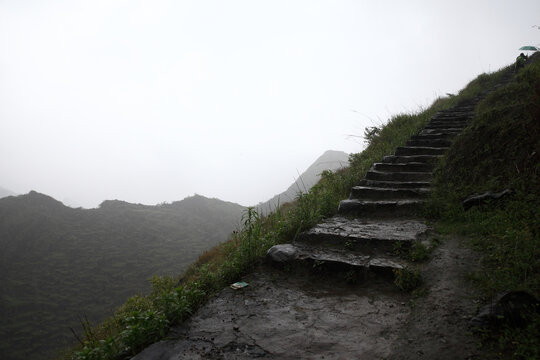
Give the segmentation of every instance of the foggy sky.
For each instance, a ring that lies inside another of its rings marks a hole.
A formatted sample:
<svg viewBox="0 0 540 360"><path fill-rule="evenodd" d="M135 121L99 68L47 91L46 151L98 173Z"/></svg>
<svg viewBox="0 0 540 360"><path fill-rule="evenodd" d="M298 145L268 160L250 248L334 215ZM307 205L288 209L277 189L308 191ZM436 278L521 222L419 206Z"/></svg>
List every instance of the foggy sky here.
<svg viewBox="0 0 540 360"><path fill-rule="evenodd" d="M513 62L521 45L540 45L540 7L540 1L339 1L335 0L241 1L63 1L1 0L0 11L0 186L22 194L34 189L71 204L94 207L107 198L149 204L179 200L195 193L251 206L286 189L325 150L362 151L362 140L348 135L362 136L364 127L382 124L396 113L417 111L439 96L458 91L480 73L493 71Z"/></svg>

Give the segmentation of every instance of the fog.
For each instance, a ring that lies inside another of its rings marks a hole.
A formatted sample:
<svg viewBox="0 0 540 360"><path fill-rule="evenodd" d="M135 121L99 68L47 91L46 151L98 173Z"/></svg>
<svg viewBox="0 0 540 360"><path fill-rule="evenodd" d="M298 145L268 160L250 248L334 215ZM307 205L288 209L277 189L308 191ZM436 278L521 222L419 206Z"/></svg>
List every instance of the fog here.
<svg viewBox="0 0 540 360"><path fill-rule="evenodd" d="M35 189L74 206L95 207L107 198L147 204L175 201L195 193L251 206L281 192L325 150L362 151L363 127L384 124L393 114L416 111L430 104L436 97L456 92L480 73L493 71L513 62L520 46L540 44L540 1L311 1L156 1L18 1L0 0L0 186L21 194Z"/></svg>

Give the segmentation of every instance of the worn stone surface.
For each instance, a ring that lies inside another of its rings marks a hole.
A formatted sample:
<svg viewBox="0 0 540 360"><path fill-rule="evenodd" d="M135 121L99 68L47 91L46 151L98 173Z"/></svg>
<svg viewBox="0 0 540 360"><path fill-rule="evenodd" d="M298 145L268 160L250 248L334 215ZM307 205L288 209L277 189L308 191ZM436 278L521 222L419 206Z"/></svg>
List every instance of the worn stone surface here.
<svg viewBox="0 0 540 360"><path fill-rule="evenodd" d="M388 155L383 157L383 162L388 163L399 163L420 162L433 163L435 162L443 156L441 155L420 155L402 156Z"/></svg>
<svg viewBox="0 0 540 360"><path fill-rule="evenodd" d="M378 188L429 188L432 184L428 181L386 181L372 180L364 179L359 182L359 186L370 186Z"/></svg>
<svg viewBox="0 0 540 360"><path fill-rule="evenodd" d="M432 177L432 172L387 172L371 170L366 173L366 179L370 180L391 181L430 181Z"/></svg>
<svg viewBox="0 0 540 360"><path fill-rule="evenodd" d="M277 263L285 262L289 262L295 260L298 254L297 252L297 248L290 244L279 244L270 248L267 252L266 256L270 261L279 262Z"/></svg>
<svg viewBox="0 0 540 360"><path fill-rule="evenodd" d="M297 277L267 268L263 268L243 279L251 285L241 290L225 289L211 300L185 323L171 332L167 340L154 344L133 358L133 360L224 359L383 359L390 353L391 345L396 339L411 309L407 306L408 296L400 293L390 283L370 281L353 287L344 282L318 276Z"/></svg>
<svg viewBox="0 0 540 360"><path fill-rule="evenodd" d="M448 147L411 147L403 146L396 149L395 155L397 156L406 155L404 156L411 155L441 155L445 153L448 149ZM438 129L431 129L434 130L443 132L449 129L442 129L436 128ZM456 131L461 131L461 129L452 129ZM430 129L426 129L425 131Z"/></svg>
<svg viewBox="0 0 540 360"><path fill-rule="evenodd" d="M336 216L326 220L300 235L314 242L316 237L320 237L336 241L344 241L349 239L360 240L393 241L413 241L426 232L428 228L424 222L415 220L385 220L379 219L375 220L355 218L348 218L340 216Z"/></svg>
<svg viewBox="0 0 540 360"><path fill-rule="evenodd" d="M411 199L424 198L430 195L430 188L400 188L396 183L393 187L382 187L380 188L372 186L356 186L351 189L350 198L377 200L388 199Z"/></svg>
<svg viewBox="0 0 540 360"><path fill-rule="evenodd" d="M372 168L377 171L390 172L431 172L433 169L433 164L429 163L421 162L409 162L407 163L377 163L373 164Z"/></svg>
<svg viewBox="0 0 540 360"><path fill-rule="evenodd" d="M425 139L416 139L407 141L406 146L410 146L431 147L449 147L451 144L451 140L450 140L446 138L439 138L431 139L427 138Z"/></svg>
<svg viewBox="0 0 540 360"><path fill-rule="evenodd" d="M353 199L348 199L340 202L338 210L338 214L345 214L357 216L363 216L372 217L376 216L381 218L398 217L412 217L418 215L424 201L419 199L386 200L373 200L373 201Z"/></svg>

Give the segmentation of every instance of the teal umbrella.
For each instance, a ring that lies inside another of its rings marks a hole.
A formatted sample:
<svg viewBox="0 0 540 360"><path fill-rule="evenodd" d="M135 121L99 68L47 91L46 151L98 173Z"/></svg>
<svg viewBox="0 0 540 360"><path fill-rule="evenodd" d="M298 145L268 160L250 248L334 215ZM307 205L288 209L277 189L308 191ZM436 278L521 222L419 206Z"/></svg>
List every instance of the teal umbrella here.
<svg viewBox="0 0 540 360"><path fill-rule="evenodd" d="M533 46L524 46L518 49L521 50L536 51L540 50L537 47Z"/></svg>

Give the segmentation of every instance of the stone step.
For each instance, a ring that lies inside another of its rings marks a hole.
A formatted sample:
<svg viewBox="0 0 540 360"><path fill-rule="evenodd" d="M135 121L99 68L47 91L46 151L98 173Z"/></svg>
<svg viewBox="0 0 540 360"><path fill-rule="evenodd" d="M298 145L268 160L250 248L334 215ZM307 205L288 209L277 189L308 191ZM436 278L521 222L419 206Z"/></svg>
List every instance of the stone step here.
<svg viewBox="0 0 540 360"><path fill-rule="evenodd" d="M407 246L413 242L418 240L420 236L426 232L428 228L424 222L409 219L397 220L370 220L352 219L340 216L334 216L306 231L299 234L295 241L294 245L300 245L305 248L309 247L328 248L344 250L364 255L373 255L378 254L393 253L396 246Z"/></svg>
<svg viewBox="0 0 540 360"><path fill-rule="evenodd" d="M462 125L464 124L468 124L470 120L464 119L433 119L428 122L428 125L449 125L458 124Z"/></svg>
<svg viewBox="0 0 540 360"><path fill-rule="evenodd" d="M474 112L470 111L472 112L464 111L466 112L460 112L442 113L438 113L434 115L431 119L436 120L453 120L451 119L459 120L463 119L466 120L470 119L474 116Z"/></svg>
<svg viewBox="0 0 540 360"><path fill-rule="evenodd" d="M459 135L463 130L464 129L456 128L448 128L446 129L424 129L420 132L420 136L424 135L437 134L442 134Z"/></svg>
<svg viewBox="0 0 540 360"><path fill-rule="evenodd" d="M455 137L453 134L435 133L431 134L415 135L414 135L410 137L410 140L417 140L434 139L443 140L441 139L451 140Z"/></svg>
<svg viewBox="0 0 540 360"><path fill-rule="evenodd" d="M426 188L422 187L418 188L404 188L382 187L360 186L355 186L351 189L350 198L353 199L378 200L399 199L416 199L429 197L430 192L430 188Z"/></svg>
<svg viewBox="0 0 540 360"><path fill-rule="evenodd" d="M463 129L468 126L467 125L466 123L449 123L445 124L428 124L423 128L426 129L445 129L449 128L456 129Z"/></svg>
<svg viewBox="0 0 540 360"><path fill-rule="evenodd" d="M447 151L448 147L419 147L403 146L396 149L395 155L398 156L423 155L443 155Z"/></svg>
<svg viewBox="0 0 540 360"><path fill-rule="evenodd" d="M312 269L323 269L335 272L347 272L354 268L376 273L392 275L392 270L407 268L408 262L396 256L388 254L376 255L364 255L344 250L326 248L308 247L300 245L286 244L280 244L272 247L267 253L267 258L276 263L289 263L305 264Z"/></svg>
<svg viewBox="0 0 540 360"><path fill-rule="evenodd" d="M431 139L427 138L429 139L419 139L411 140L407 141L406 146L419 147L448 147L451 145L452 141L448 139Z"/></svg>
<svg viewBox="0 0 540 360"><path fill-rule="evenodd" d="M340 201L338 209L338 213L342 215L346 215L366 217L390 218L393 217L415 217L420 215L424 200L416 199L388 200L370 200L349 199Z"/></svg>
<svg viewBox="0 0 540 360"><path fill-rule="evenodd" d="M469 122L469 120L465 119L431 119L428 124L468 124Z"/></svg>
<svg viewBox="0 0 540 360"><path fill-rule="evenodd" d="M433 165L429 163L417 162L410 162L406 163L375 163L372 168L372 170L383 172L431 172L433 169Z"/></svg>
<svg viewBox="0 0 540 360"><path fill-rule="evenodd" d="M372 187L379 188L396 188L403 189L407 188L408 189L429 188L432 184L428 181L407 181L403 182L399 181L384 181L370 180L364 179L359 182L358 186Z"/></svg>
<svg viewBox="0 0 540 360"><path fill-rule="evenodd" d="M383 157L383 163L434 163L440 159L443 155L418 155L402 156L388 155Z"/></svg>
<svg viewBox="0 0 540 360"><path fill-rule="evenodd" d="M366 174L365 178L368 180L391 181L430 181L432 178L432 172L385 172L373 170L369 170Z"/></svg>

